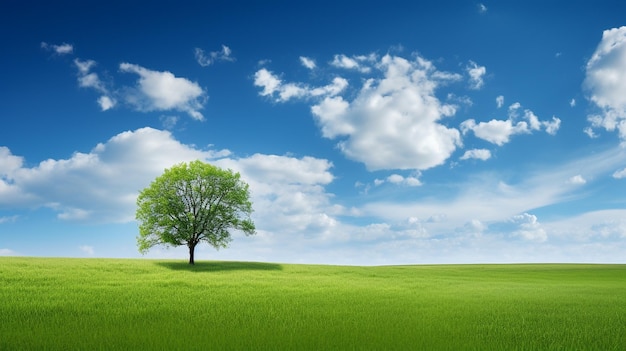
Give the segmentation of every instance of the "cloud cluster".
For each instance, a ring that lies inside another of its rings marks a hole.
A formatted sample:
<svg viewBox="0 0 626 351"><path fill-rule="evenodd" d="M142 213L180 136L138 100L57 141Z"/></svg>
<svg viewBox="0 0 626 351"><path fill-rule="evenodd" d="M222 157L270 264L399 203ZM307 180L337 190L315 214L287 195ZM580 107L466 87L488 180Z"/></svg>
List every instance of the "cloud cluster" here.
<svg viewBox="0 0 626 351"><path fill-rule="evenodd" d="M114 107L117 103L116 99L114 98L105 85L100 79L97 73L91 71L96 64L96 62L92 60L81 60L77 58L73 61L78 71L78 82L80 87L93 89L102 94L97 101L100 106L102 111L108 110Z"/></svg>
<svg viewBox="0 0 626 351"><path fill-rule="evenodd" d="M588 97L602 112L588 116L592 128L603 128L608 131L618 130L621 141L626 140L626 26L609 29L603 32L602 39L586 66L586 75L584 86L588 93ZM592 130L586 130L587 134L594 137Z"/></svg>
<svg viewBox="0 0 626 351"><path fill-rule="evenodd" d="M338 145L346 156L366 164L369 169L425 169L442 163L460 143L459 132L455 129L446 127L438 122L441 118L454 114L455 106L442 104L434 95L435 89L442 82L458 80L460 76L436 70L432 63L419 57L414 61L388 55L379 60L374 54L358 56L335 55L331 66L366 73L375 71L379 76L367 79L356 97L349 101L340 95L348 85L347 79L337 77L326 87L313 88L297 83L283 83L279 77L263 68L255 73L255 85L263 88L260 94L264 96L276 96L276 101L283 102L293 98L317 97L322 100L312 105L311 110L321 129L324 137L341 140Z"/></svg>
<svg viewBox="0 0 626 351"><path fill-rule="evenodd" d="M446 101L439 100L437 93L440 88L463 80L463 74L438 70L433 63L418 55L411 60L389 54L380 57L375 54L350 56L339 54L334 56L329 66L345 70L350 70L362 74L358 86L349 89L348 79L336 76L330 84L320 87L312 87L304 83L286 82L278 75L265 68L259 69L255 74L254 84L261 89L259 95L270 97L276 102L284 102L296 99L310 101L312 114L325 138L337 140L337 147L346 157L364 164L369 171L400 169L423 171L444 164L458 148L463 147L462 136L471 131L477 137L499 146L508 143L514 134L527 134L541 130L553 135L559 130L561 120L556 117L543 122L529 109L522 110L519 103L510 105L507 119L481 122L471 119L462 122L457 130L446 119L456 114L460 104L471 107L472 101L468 98L458 98L450 92ZM487 69L470 60L465 68L470 89L477 90L483 87ZM492 153L485 149L473 149L465 152L461 160L473 159L488 160ZM312 59L300 56L300 62L309 69L317 67ZM504 96L497 96L496 103L499 109L504 103Z"/></svg>
<svg viewBox="0 0 626 351"><path fill-rule="evenodd" d="M510 141L511 136L519 134L529 134L535 131L539 131L543 130L550 135L554 135L560 127L561 120L554 115L551 121L541 121L531 110L525 109L520 116L521 105L518 103L513 103L509 108L508 120L499 120L493 119L487 122L481 122L477 123L474 119L467 120L461 123L460 128L464 135L471 131L479 138L500 146L504 145Z"/></svg>
<svg viewBox="0 0 626 351"><path fill-rule="evenodd" d="M135 202L138 191L144 188L166 168L178 163L198 159L240 172L244 180L250 184L255 211L254 218L260 231L268 235L273 234L321 233L328 232L337 222L334 216L344 211L342 207L331 203L332 194L327 193L324 187L335 179L331 172L332 164L327 160L310 157L297 158L286 156L256 154L245 158L232 157L229 151L202 150L180 143L169 132L148 128L143 128L133 131L123 132L96 146L88 153L75 152L71 158L56 160L49 159L33 167L25 167L22 158L11 154L9 149L0 147L0 208L29 208L46 207L57 212L60 220L122 223L134 220Z"/></svg>
<svg viewBox="0 0 626 351"><path fill-rule="evenodd" d="M168 71L156 71L134 64L124 62L119 65L119 71L126 73L133 73L139 76L136 85L115 88L112 83L105 83L94 69L97 65L97 61L75 58L73 62L78 72L78 87L94 90L100 94L97 102L103 112L119 105L119 102L123 102L137 111L145 112L156 111L176 111L185 112L194 119L202 121L204 117L201 112L207 99L207 92L197 83L182 77L178 77ZM233 60L230 56L230 49L224 45L221 53L212 53L208 57L200 57L201 64L211 64L206 60ZM70 44L52 45L42 42L42 47L49 50L53 50L58 54L73 54L73 48ZM176 121L178 117L167 119L167 125L171 127L171 123ZM196 56L204 54L201 50Z"/></svg>

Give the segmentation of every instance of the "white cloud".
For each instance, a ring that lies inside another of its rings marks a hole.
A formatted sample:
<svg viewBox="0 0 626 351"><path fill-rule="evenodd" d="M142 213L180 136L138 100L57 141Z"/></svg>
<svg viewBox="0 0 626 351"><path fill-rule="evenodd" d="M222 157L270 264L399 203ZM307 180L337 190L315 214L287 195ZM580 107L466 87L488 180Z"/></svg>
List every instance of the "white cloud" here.
<svg viewBox="0 0 626 351"><path fill-rule="evenodd" d="M624 168L622 169L617 171L612 174L613 178L618 179L626 178L626 168Z"/></svg>
<svg viewBox="0 0 626 351"><path fill-rule="evenodd" d="M586 66L586 77L583 85L589 94L588 98L602 111L598 114L588 116L593 128L603 128L609 131L618 129L621 140L626 140L626 26L603 31L602 39Z"/></svg>
<svg viewBox="0 0 626 351"><path fill-rule="evenodd" d="M314 60L310 58L302 56L299 57L299 58L302 65L307 68L311 70L312 70L316 68L316 64Z"/></svg>
<svg viewBox="0 0 626 351"><path fill-rule="evenodd" d="M467 120L461 123L460 128L464 135L473 130L474 135L479 138L500 146L504 145L510 141L511 136L519 134L529 134L535 131L545 130L545 132L551 135L555 135L559 128L561 122L559 118L553 116L552 121L541 121L531 110L525 109L522 117L518 115L522 105L517 102L509 106L509 118L506 120L499 120L493 119L488 122L481 122L477 123L474 119ZM522 121L516 121L520 118L526 119Z"/></svg>
<svg viewBox="0 0 626 351"><path fill-rule="evenodd" d="M195 48L194 53L196 60L201 67L206 67L211 65L217 61L235 61L235 59L231 56L232 52L230 48L226 45L222 45L222 50L218 51L211 52L207 54L200 48Z"/></svg>
<svg viewBox="0 0 626 351"><path fill-rule="evenodd" d="M263 91L260 92L260 95L265 96L270 96L274 94L278 90L282 83L280 79L271 72L264 68L263 68L255 73L255 80L254 82L255 86L263 87Z"/></svg>
<svg viewBox="0 0 626 351"><path fill-rule="evenodd" d="M339 54L334 56L333 60L330 64L335 67L340 68L351 70L355 70L364 73L369 73L372 69L366 64L371 63L376 61L376 57L374 54L368 55L364 55L349 57L343 54Z"/></svg>
<svg viewBox="0 0 626 351"><path fill-rule="evenodd" d="M335 77L331 83L325 86L317 87L311 87L304 84L288 83L284 83L275 75L263 67L255 73L255 86L264 88L259 94L262 96L267 96L274 97L276 102L285 102L291 99L300 98L321 97L325 96L332 97L342 92L348 85L348 81L340 77Z"/></svg>
<svg viewBox="0 0 626 351"><path fill-rule="evenodd" d="M88 255L93 256L95 253L94 247L92 246L85 245L81 245L79 248L82 252Z"/></svg>
<svg viewBox="0 0 626 351"><path fill-rule="evenodd" d="M511 233L514 236L518 236L526 240L536 241L543 242L547 240L547 234L545 230L542 226L538 221L536 216L526 213L519 215L513 216L510 221L519 227Z"/></svg>
<svg viewBox="0 0 626 351"><path fill-rule="evenodd" d="M197 120L204 120L203 115L198 111L203 108L206 92L196 83L184 78L174 76L171 72L165 71L153 71L137 65L123 62L120 66L120 70L124 72L137 73L140 77L135 88L128 89L125 95L126 101L140 111L161 111L176 110L188 113L193 118Z"/></svg>
<svg viewBox="0 0 626 351"><path fill-rule="evenodd" d="M572 107L575 107L576 105L576 101L573 97L570 101L569 105Z"/></svg>
<svg viewBox="0 0 626 351"><path fill-rule="evenodd" d="M500 95L501 96L496 97L496 102L497 108L501 108L504 104L504 96Z"/></svg>
<svg viewBox="0 0 626 351"><path fill-rule="evenodd" d="M97 101L100 106L102 111L104 111L108 110L112 108L116 105L116 101L112 98L108 96L101 96Z"/></svg>
<svg viewBox="0 0 626 351"><path fill-rule="evenodd" d="M11 179L15 171L19 170L22 166L24 161L22 157L16 156L12 154L9 148L0 145L0 179L5 178Z"/></svg>
<svg viewBox="0 0 626 351"><path fill-rule="evenodd" d="M515 126L511 120L491 120L488 122L481 122L476 124L475 120L471 119L461 123L460 127L465 135L469 130L473 131L476 137L497 145L501 146L509 142L511 135L523 133L528 133L528 127L526 122L522 121L515 124Z"/></svg>
<svg viewBox="0 0 626 351"><path fill-rule="evenodd" d="M485 149L474 149L470 150L467 150L461 158L461 160L476 159L483 160L483 161L487 160L491 158L491 153L489 150Z"/></svg>
<svg viewBox="0 0 626 351"><path fill-rule="evenodd" d="M569 178L568 181L569 184L580 185L585 184L587 181L581 176L583 175L576 175Z"/></svg>
<svg viewBox="0 0 626 351"><path fill-rule="evenodd" d="M477 5L479 13L483 14L487 12L488 10L488 8L482 3L480 3Z"/></svg>
<svg viewBox="0 0 626 351"><path fill-rule="evenodd" d="M49 44L45 42L41 42L41 48L52 51L58 55L62 55L71 54L73 53L73 46L70 44L65 43L58 45L53 44Z"/></svg>
<svg viewBox="0 0 626 351"><path fill-rule="evenodd" d="M474 61L470 61L466 69L467 72L470 77L469 84L470 82L470 89L478 90L485 84L483 78L486 73L486 67L482 66L478 66Z"/></svg>
<svg viewBox="0 0 626 351"><path fill-rule="evenodd" d="M418 172L418 176L413 176L405 177L401 175L397 174L393 174L389 176L383 180L379 179L374 179L374 185L377 186L381 185L386 182L392 184L413 187L422 186L422 182L418 179L419 174Z"/></svg>

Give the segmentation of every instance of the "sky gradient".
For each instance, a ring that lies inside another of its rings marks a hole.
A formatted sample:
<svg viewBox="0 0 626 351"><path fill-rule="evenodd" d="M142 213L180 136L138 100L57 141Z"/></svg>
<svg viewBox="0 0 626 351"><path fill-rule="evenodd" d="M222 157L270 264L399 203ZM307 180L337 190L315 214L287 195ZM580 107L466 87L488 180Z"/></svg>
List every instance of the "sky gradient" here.
<svg viewBox="0 0 626 351"><path fill-rule="evenodd" d="M0 44L3 49L0 88L0 255L110 257L186 258L186 248L155 248L142 257L136 247L135 196L168 166L197 159L237 171L251 187L257 235L248 237L236 232L231 247L218 251L204 244L197 248L196 259L368 265L426 263L561 262L626 262L626 18L626 6L617 1L546 2L400 1L291 2L193 1L163 2L24 2L11 0L0 3Z"/></svg>

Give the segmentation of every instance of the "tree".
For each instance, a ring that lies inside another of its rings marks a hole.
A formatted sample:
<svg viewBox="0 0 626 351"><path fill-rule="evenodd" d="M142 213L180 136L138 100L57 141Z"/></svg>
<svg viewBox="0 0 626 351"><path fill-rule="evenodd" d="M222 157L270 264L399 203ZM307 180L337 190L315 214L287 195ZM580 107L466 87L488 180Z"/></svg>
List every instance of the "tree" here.
<svg viewBox="0 0 626 351"><path fill-rule="evenodd" d="M247 235L255 234L255 227L250 217L252 209L248 184L241 180L239 174L229 170L224 170L201 161L193 161L188 164L183 162L165 170L163 174L155 179L148 187L141 191L137 199L136 219L139 223L139 233L137 240L139 250L143 255L154 245L187 246L189 250L189 264L194 264L194 252L196 245L203 241L218 249L227 247L231 239L230 230L241 230Z"/></svg>

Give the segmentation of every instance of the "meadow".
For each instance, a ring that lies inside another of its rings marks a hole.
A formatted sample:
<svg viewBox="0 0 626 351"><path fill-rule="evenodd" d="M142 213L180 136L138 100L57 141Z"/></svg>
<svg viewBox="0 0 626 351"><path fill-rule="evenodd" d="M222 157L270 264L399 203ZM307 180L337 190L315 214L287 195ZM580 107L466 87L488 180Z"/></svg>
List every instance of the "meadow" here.
<svg viewBox="0 0 626 351"><path fill-rule="evenodd" d="M193 267L182 261L115 259L80 259L0 257L0 350L335 350L626 350L626 265L435 265L362 267L278 264L245 262L199 262Z"/></svg>

